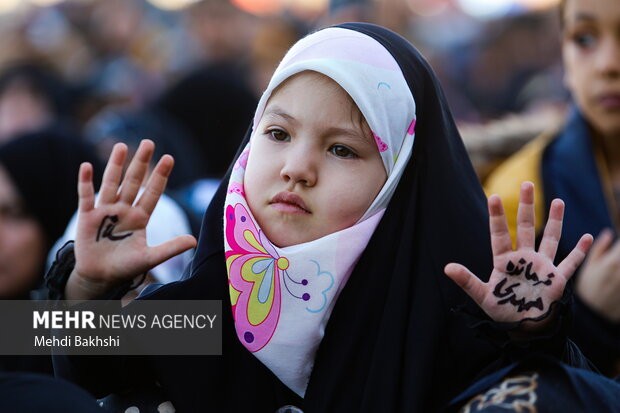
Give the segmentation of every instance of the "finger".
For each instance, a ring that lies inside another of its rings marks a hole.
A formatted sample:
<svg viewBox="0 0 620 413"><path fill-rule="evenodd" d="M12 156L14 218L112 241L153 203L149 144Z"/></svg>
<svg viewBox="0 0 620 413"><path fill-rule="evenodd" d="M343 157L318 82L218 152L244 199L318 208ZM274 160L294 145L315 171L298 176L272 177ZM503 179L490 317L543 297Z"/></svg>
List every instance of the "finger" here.
<svg viewBox="0 0 620 413"><path fill-rule="evenodd" d="M180 254L185 251L195 247L197 244L196 240L192 235L184 235L178 236L162 244L149 248L148 258L150 269L173 257Z"/></svg>
<svg viewBox="0 0 620 413"><path fill-rule="evenodd" d="M539 248L539 253L553 261L555 257L562 231L563 219L565 205L563 201L559 199L554 199L551 204L549 212L549 216Z"/></svg>
<svg viewBox="0 0 620 413"><path fill-rule="evenodd" d="M136 204L136 206L142 209L146 214L150 216L166 186L168 177L172 170L174 163L174 159L169 155L164 155L155 167L140 198Z"/></svg>
<svg viewBox="0 0 620 413"><path fill-rule="evenodd" d="M615 269L619 267L620 263L620 240L618 240L609 248L602 253L598 261L603 265L607 267ZM587 260L595 260L591 253Z"/></svg>
<svg viewBox="0 0 620 413"><path fill-rule="evenodd" d="M535 221L534 198L534 185L530 182L524 182L521 186L520 197L517 215L516 249L529 249L533 250L535 246Z"/></svg>
<svg viewBox="0 0 620 413"><path fill-rule="evenodd" d="M504 253L512 251L512 243L504 210L500 197L497 195L491 195L488 200L489 216L491 238L492 250L494 257L504 254Z"/></svg>
<svg viewBox="0 0 620 413"><path fill-rule="evenodd" d="M567 280L573 275L575 271L583 261L593 242L593 237L589 234L584 234L578 242L576 246L562 262L557 267L560 274Z"/></svg>
<svg viewBox="0 0 620 413"><path fill-rule="evenodd" d="M122 175L123 167L127 153L127 146L121 142L114 145L103 175L101 187L99 193L98 203L103 204L116 202L118 189L120 181Z"/></svg>
<svg viewBox="0 0 620 413"><path fill-rule="evenodd" d="M88 212L94 208L94 189L92 180L93 176L93 168L91 164L87 162L85 162L80 165L78 176L78 210L81 212Z"/></svg>
<svg viewBox="0 0 620 413"><path fill-rule="evenodd" d="M605 228L594 241L589 255L587 260L597 260L601 258L610 247L613 239L613 233L610 228ZM620 243L620 241L614 245L614 250Z"/></svg>
<svg viewBox="0 0 620 413"><path fill-rule="evenodd" d="M154 143L150 140L142 140L133 158L130 163L122 183L119 199L122 202L132 205L143 181L149 165L154 149Z"/></svg>
<svg viewBox="0 0 620 413"><path fill-rule="evenodd" d="M453 280L458 285L479 305L481 305L486 295L487 285L484 283L470 271L462 265L454 263L449 263L444 269L445 274Z"/></svg>

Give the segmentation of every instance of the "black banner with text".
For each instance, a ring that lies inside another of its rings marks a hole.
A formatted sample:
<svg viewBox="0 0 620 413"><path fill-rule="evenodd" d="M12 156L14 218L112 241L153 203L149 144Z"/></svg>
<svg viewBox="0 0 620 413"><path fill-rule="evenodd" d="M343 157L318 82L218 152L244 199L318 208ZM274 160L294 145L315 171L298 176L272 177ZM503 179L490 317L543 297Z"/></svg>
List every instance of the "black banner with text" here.
<svg viewBox="0 0 620 413"><path fill-rule="evenodd" d="M221 355L221 301L211 300L168 300L164 301L148 300L136 300L123 309L120 301L89 301L85 302L53 301L0 300L0 331L4 332L0 345L0 355L43 355L47 354L92 355Z"/></svg>

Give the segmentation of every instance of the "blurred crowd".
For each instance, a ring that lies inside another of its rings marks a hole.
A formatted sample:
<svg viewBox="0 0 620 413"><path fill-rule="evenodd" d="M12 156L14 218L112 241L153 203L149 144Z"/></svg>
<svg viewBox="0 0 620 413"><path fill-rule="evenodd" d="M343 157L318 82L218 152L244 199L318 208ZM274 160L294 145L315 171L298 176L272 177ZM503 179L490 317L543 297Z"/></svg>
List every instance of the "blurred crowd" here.
<svg viewBox="0 0 620 413"><path fill-rule="evenodd" d="M44 6L25 1L13 11L0 15L0 30L3 40L0 50L0 143L20 134L52 125L70 129L96 145L104 156L114 140L154 139L160 151L172 153L178 161L169 186L174 190L190 188L199 179L221 177L249 123L254 105L281 56L294 41L312 29L347 20L370 21L389 27L411 40L425 55L439 75L456 118L465 129L517 113L540 112L540 108L564 103L567 98L561 76L557 9L532 10L516 7L501 18L480 19L467 14L452 1L392 0L335 0L318 8L295 6L295 2L262 16L245 1L214 0L190 1L182 10L164 10L145 0L67 0ZM197 191L186 191L184 201L200 215L208 200L208 185Z"/></svg>
<svg viewBox="0 0 620 413"><path fill-rule="evenodd" d="M185 7L175 10L161 8L162 2L139 0L68 0L50 2L16 2L12 11L0 0L0 135L0 154L11 161L0 163L0 172L15 199L0 199L3 221L20 221L32 216L36 233L29 242L41 244L40 252L23 239L16 243L15 226L0 225L0 251L0 271L11 275L0 275L0 298L22 297L39 282L47 252L53 261L53 246L62 234L76 208L75 179L80 161L89 160L95 165L95 179L101 175L100 162L106 158L116 142L125 142L132 151L144 137L156 142L155 159L167 152L177 160L168 185L167 201L175 205L174 216L185 215L184 221L161 214L163 222L188 222L176 231L198 234L202 215L248 127L259 97L283 54L296 40L312 30L343 21L366 21L387 26L411 40L425 55L439 75L452 108L481 175L541 131L568 98L561 81L557 9L534 10L516 6L499 18L478 19L464 12L455 1L347 0L291 2L226 0L187 1ZM29 252L32 269L12 270L19 247ZM502 120L507 116L529 117L527 122ZM59 204L39 212L41 204ZM62 239L71 239L71 227ZM45 231L52 220L54 231ZM11 278L22 280L11 286Z"/></svg>
<svg viewBox="0 0 620 413"><path fill-rule="evenodd" d="M447 97L480 174L484 177L493 166L557 120L569 97L562 84L558 11L553 7L533 9L515 6L498 18L476 18L464 12L453 0L334 0L330 3L306 1L277 3L266 1L193 0L180 10L166 10L144 0L66 0L49 4L21 1L13 10L0 13L0 254L0 298L23 298L40 283L46 262L52 260L58 238L71 239L70 220L77 206L76 179L80 161L89 160L95 167L95 180L100 179L102 165L115 142L124 142L134 151L141 139L148 138L156 143L155 159L167 152L177 160L168 186L166 210L154 219L154 230L170 235L189 232L198 235L201 217L249 125L259 97L281 57L296 40L312 30L343 21L367 21L387 26L411 40L426 56L441 79ZM190 259L185 257L172 268L154 271L147 281L169 282ZM171 222L175 222L174 234L168 232Z"/></svg>

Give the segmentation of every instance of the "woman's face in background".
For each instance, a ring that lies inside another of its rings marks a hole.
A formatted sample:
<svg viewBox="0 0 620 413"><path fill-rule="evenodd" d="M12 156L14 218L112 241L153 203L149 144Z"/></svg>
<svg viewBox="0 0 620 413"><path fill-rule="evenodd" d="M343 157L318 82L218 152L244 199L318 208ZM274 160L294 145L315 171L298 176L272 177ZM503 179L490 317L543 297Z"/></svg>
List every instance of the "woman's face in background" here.
<svg viewBox="0 0 620 413"><path fill-rule="evenodd" d="M27 215L16 188L5 169L0 164L0 299L6 299L16 297L25 293L32 287L36 280L42 278L41 272L45 258L46 250L45 236L42 229L35 219Z"/></svg>
<svg viewBox="0 0 620 413"><path fill-rule="evenodd" d="M616 0L566 0L563 17L564 29L562 43L563 56L565 71L565 81L582 112L597 132L604 136L620 137L620 2Z"/></svg>

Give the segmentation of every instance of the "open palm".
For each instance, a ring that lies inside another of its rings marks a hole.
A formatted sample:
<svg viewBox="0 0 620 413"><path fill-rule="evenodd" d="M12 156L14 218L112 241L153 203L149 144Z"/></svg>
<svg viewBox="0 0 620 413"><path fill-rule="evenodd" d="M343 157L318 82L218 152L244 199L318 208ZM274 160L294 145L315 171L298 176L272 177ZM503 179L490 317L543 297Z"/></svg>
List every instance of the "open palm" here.
<svg viewBox="0 0 620 413"><path fill-rule="evenodd" d="M493 270L487 283L483 282L462 265L451 263L446 266L445 273L451 278L495 321L504 322L513 322L528 318L537 318L547 314L552 303L560 299L563 294L566 283L583 260L592 243L592 235L584 234L571 252L556 268L554 261L562 229L564 206L564 202L558 199L553 200L550 207L549 216L538 251L535 248L534 184L526 181L521 187L520 199L517 216L516 250L512 249L512 243L501 199L496 194L488 198L492 249L493 253Z"/></svg>
<svg viewBox="0 0 620 413"><path fill-rule="evenodd" d="M146 242L146 227L153 211L165 187L174 162L172 157L168 155L163 156L153 170L141 195L136 201L141 185L147 173L154 146L153 142L144 139L140 145L128 168L121 185L123 167L127 153L127 148L123 143L114 146L104 173L103 179L96 205L92 178L92 165L85 163L80 167L78 189L79 197L78 220L75 248L76 265L75 276L80 278L82 285L89 284L96 286L112 287L120 282L132 279L170 258L196 245L196 239L189 235L182 235L157 246L149 247Z"/></svg>

